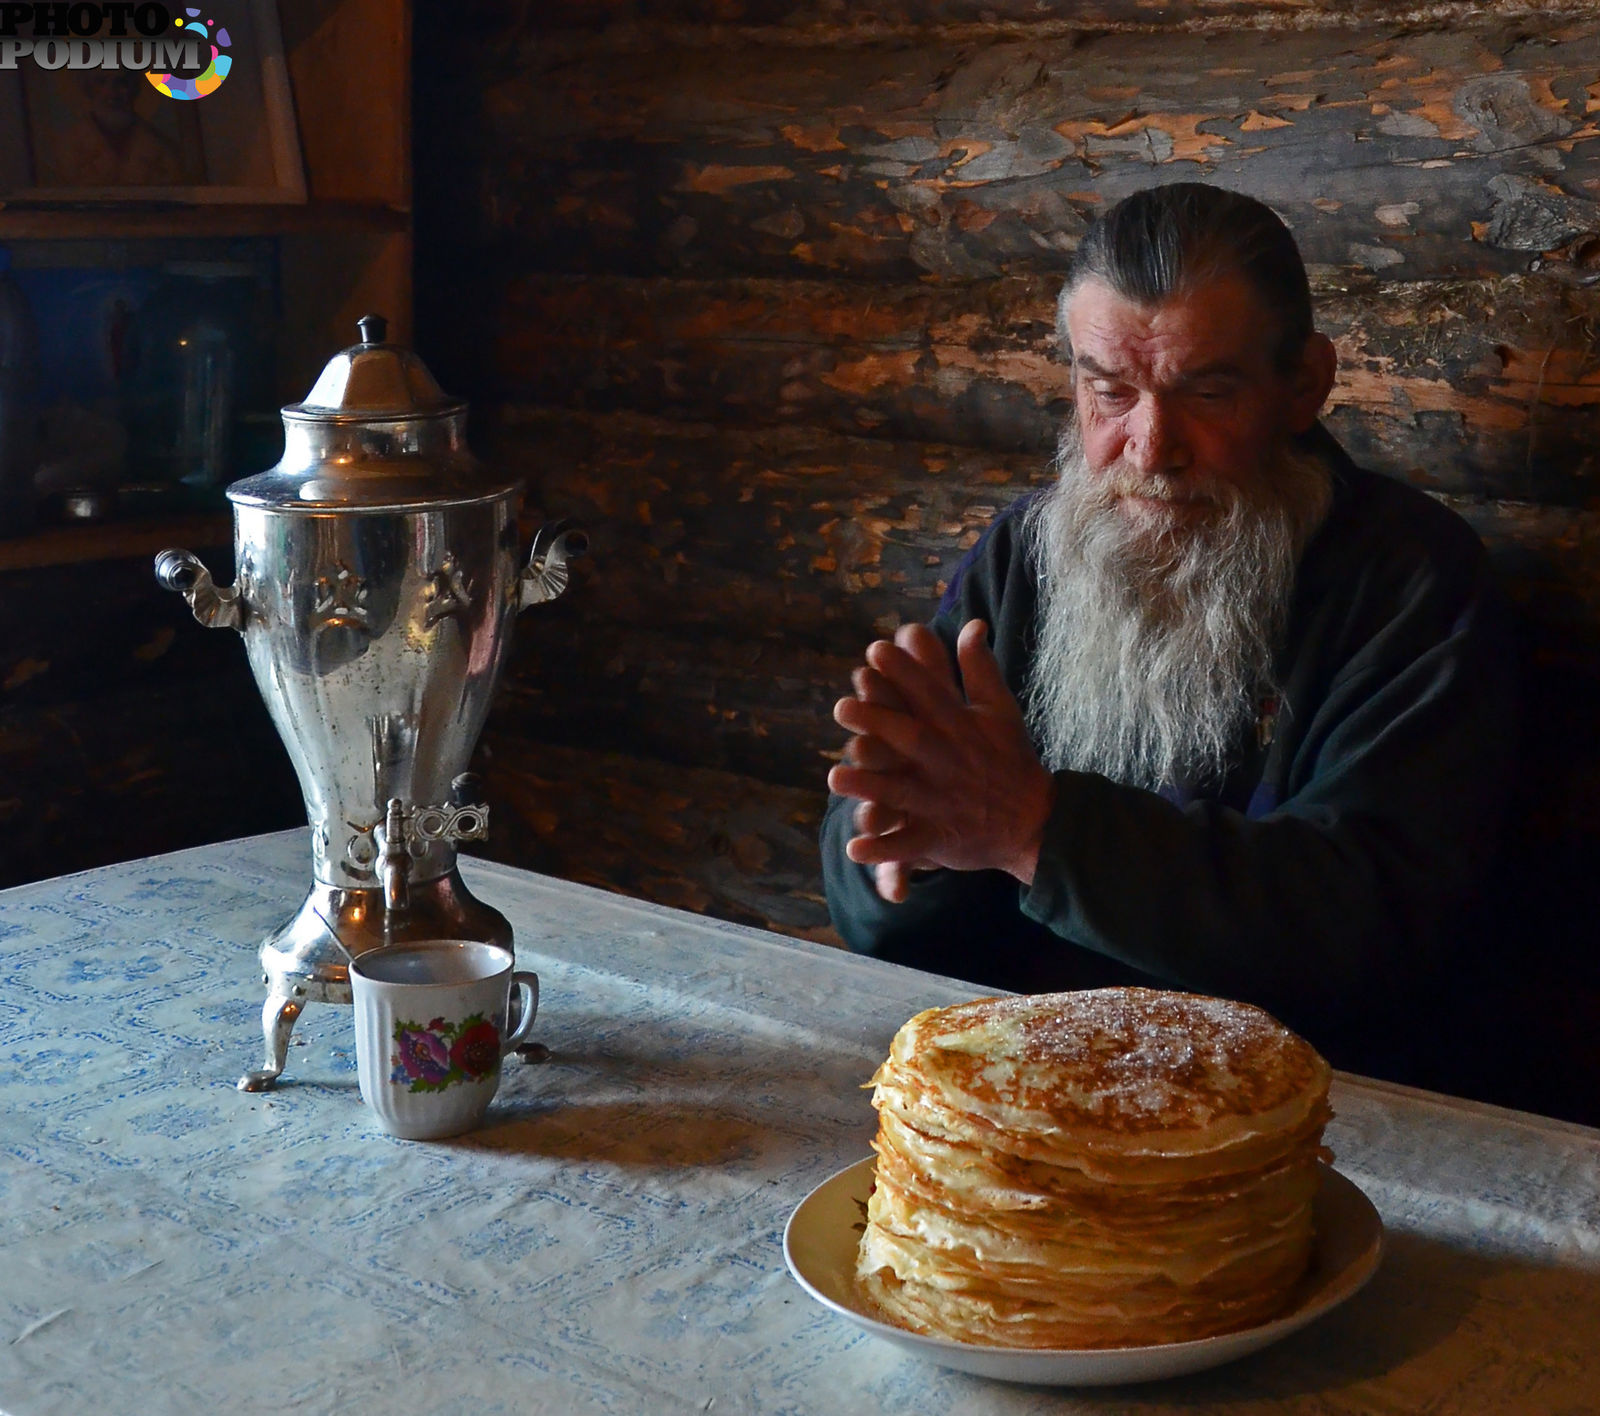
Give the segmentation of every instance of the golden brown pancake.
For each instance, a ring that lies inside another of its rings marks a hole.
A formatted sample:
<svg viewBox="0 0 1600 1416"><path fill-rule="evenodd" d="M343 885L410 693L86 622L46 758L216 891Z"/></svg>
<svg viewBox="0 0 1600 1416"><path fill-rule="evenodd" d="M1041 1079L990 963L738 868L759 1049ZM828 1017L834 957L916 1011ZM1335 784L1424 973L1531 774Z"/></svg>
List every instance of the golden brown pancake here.
<svg viewBox="0 0 1600 1416"><path fill-rule="evenodd" d="M872 1084L880 1119L875 1182L856 1270L863 1288L890 1319L915 1330L968 1341L1030 1347L1108 1347L1178 1341L1250 1326L1279 1312L1310 1259L1311 1209L1330 1072L1315 1050L1259 1009L1225 1000L1144 989L1110 990L990 999L921 1013L902 1026Z"/></svg>

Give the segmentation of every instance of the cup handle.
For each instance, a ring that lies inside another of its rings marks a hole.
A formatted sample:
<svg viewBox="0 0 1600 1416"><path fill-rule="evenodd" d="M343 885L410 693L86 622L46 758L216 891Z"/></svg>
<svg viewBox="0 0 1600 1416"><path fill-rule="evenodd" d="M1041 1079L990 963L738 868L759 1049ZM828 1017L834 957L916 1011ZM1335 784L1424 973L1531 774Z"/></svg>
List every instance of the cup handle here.
<svg viewBox="0 0 1600 1416"><path fill-rule="evenodd" d="M516 971L512 976L513 992L518 1000L514 1008L516 1022L509 1025L502 1043L502 1057L525 1042L537 1015L539 999L539 980L535 973L527 971Z"/></svg>

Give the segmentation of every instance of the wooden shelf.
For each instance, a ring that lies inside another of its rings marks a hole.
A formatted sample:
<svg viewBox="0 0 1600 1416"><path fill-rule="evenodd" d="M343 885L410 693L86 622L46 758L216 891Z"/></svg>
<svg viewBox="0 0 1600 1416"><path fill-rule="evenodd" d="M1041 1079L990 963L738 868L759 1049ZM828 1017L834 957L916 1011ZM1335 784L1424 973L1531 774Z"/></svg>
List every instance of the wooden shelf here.
<svg viewBox="0 0 1600 1416"><path fill-rule="evenodd" d="M170 204L55 207L0 205L0 241L86 239L217 238L306 234L404 234L410 230L411 214L407 210L378 202L321 200L305 204Z"/></svg>
<svg viewBox="0 0 1600 1416"><path fill-rule="evenodd" d="M0 572L155 555L167 547L213 547L232 544L232 517L225 512L176 516L171 518L99 522L46 528L22 537L0 540Z"/></svg>

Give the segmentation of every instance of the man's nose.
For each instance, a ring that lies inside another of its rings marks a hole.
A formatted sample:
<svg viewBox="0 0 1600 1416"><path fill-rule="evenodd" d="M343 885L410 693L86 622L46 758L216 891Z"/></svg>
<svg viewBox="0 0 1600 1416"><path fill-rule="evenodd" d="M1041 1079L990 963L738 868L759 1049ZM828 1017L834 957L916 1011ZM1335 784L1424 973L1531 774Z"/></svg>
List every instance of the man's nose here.
<svg viewBox="0 0 1600 1416"><path fill-rule="evenodd" d="M1125 456L1134 468L1146 476L1181 471L1189 465L1190 454L1179 417L1161 399L1148 396L1140 399L1133 413L1125 448Z"/></svg>

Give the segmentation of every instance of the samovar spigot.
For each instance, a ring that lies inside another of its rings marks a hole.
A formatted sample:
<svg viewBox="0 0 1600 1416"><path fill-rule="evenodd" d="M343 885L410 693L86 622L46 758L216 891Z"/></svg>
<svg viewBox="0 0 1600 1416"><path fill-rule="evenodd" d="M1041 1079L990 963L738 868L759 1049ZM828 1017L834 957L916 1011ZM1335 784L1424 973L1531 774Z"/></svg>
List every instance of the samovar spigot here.
<svg viewBox="0 0 1600 1416"><path fill-rule="evenodd" d="M390 798L387 804L379 871L382 882L386 917L405 912L409 904L410 855L404 803L398 798ZM391 933L386 919L385 936Z"/></svg>
<svg viewBox="0 0 1600 1416"><path fill-rule="evenodd" d="M487 839L490 806L482 800L482 780L474 773L466 772L453 777L448 802L435 805L412 805L397 797L387 799L384 821L375 834L378 838L377 872L382 886L385 913L383 936L386 941L393 937L395 920L409 909L413 848L439 842L453 845Z"/></svg>

